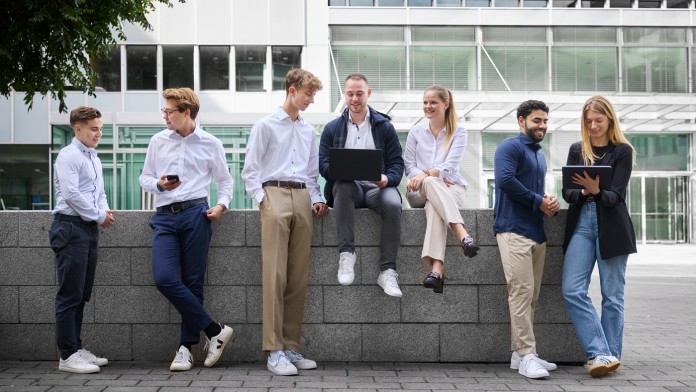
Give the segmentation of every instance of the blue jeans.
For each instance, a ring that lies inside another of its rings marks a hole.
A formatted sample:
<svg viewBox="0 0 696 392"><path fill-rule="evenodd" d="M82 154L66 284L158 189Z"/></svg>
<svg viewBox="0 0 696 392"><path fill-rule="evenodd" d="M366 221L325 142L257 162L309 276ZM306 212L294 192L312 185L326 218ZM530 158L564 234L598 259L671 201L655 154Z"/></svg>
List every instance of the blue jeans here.
<svg viewBox="0 0 696 392"><path fill-rule="evenodd" d="M49 233L50 245L55 254L58 288L55 301L56 339L58 348L61 353L61 358L66 359L75 352L82 348L80 335L83 321L83 313L85 304L91 297L95 276L98 254L98 244L99 230L96 224L92 225L68 221L62 221L54 220Z"/></svg>
<svg viewBox="0 0 696 392"><path fill-rule="evenodd" d="M176 213L168 212L157 212L149 223L153 230L152 241L152 269L154 282L158 290L171 302L181 315L181 343L198 343L201 331L213 322L203 306L204 299L203 290L209 244L212 232L210 222L205 215L209 205L205 203Z"/></svg>
<svg viewBox="0 0 696 392"><path fill-rule="evenodd" d="M599 355L612 355L621 359L624 320L624 299L625 273L628 255L613 257L605 260L601 258L599 250L597 213L595 203L591 202L583 205L578 222L565 254L562 278L562 291L567 310L588 359L594 358ZM588 295L588 289L596 260L599 272L602 300L601 321ZM602 224L611 224L610 221Z"/></svg>

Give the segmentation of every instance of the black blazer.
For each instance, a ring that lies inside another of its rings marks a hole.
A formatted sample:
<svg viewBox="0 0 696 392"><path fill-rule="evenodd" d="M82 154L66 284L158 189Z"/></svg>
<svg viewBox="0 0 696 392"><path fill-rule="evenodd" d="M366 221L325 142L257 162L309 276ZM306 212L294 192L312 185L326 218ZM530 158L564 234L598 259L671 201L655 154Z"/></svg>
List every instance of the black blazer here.
<svg viewBox="0 0 696 392"><path fill-rule="evenodd" d="M626 144L612 144L610 141L606 154L600 159L596 161L595 165L612 166L612 177L610 189L602 189L598 196L594 197L597 208L597 215L599 230L599 248L602 259L625 255L637 252L635 234L625 201L626 191L631 175L633 163L632 154L632 148ZM568 189L562 188L563 199L569 204L563 247L565 253L579 219L579 213L585 201L580 189ZM584 165L581 152L581 143L577 142L570 146L566 165Z"/></svg>

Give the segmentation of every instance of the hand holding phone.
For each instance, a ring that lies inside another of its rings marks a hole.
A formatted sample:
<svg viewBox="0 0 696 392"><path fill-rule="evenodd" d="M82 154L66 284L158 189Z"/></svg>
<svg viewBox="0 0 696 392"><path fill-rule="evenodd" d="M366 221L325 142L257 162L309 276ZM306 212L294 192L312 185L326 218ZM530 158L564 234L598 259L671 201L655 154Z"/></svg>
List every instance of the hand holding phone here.
<svg viewBox="0 0 696 392"><path fill-rule="evenodd" d="M173 181L175 183L179 181L179 176L177 174L173 174L171 175L166 175L166 179L171 182Z"/></svg>

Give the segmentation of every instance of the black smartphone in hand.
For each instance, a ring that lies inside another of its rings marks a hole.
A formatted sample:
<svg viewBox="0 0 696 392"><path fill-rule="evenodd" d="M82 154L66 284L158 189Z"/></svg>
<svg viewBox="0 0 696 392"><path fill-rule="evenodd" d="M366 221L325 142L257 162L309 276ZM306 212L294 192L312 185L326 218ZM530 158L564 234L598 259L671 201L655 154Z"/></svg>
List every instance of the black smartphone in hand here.
<svg viewBox="0 0 696 392"><path fill-rule="evenodd" d="M166 175L166 179L169 181L179 182L179 176L175 174L171 175Z"/></svg>

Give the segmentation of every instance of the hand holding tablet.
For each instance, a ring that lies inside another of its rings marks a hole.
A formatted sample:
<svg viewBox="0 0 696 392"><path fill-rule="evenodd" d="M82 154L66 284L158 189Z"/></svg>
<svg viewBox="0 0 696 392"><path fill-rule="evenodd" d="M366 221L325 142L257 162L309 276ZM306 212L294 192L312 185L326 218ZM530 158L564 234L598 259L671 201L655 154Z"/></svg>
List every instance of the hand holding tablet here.
<svg viewBox="0 0 696 392"><path fill-rule="evenodd" d="M598 187L601 189L607 189L611 186L612 166L564 166L562 169L563 189L587 189L587 187L576 182L583 182L582 178L596 179L599 175L599 182Z"/></svg>

